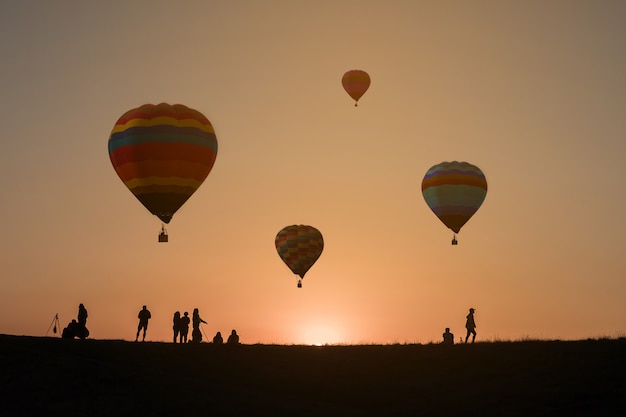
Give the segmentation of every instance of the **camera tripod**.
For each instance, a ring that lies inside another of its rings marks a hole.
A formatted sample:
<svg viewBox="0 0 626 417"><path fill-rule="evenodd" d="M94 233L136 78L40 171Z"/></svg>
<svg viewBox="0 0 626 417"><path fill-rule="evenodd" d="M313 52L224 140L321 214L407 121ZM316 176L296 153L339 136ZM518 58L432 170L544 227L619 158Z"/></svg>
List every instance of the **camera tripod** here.
<svg viewBox="0 0 626 417"><path fill-rule="evenodd" d="M46 335L47 337L51 327L52 329L53 327L53 334L56 335L58 330L60 333L60 325L58 315L58 313L56 313L46 333Z"/></svg>

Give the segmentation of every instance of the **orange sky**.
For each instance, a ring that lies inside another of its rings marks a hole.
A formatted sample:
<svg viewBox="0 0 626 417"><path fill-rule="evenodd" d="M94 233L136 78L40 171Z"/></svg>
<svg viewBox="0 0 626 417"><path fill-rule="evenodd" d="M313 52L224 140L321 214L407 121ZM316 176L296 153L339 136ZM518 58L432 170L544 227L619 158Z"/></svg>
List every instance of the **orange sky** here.
<svg viewBox="0 0 626 417"><path fill-rule="evenodd" d="M56 312L63 327L76 315L79 302L89 309L88 327L93 338L134 340L138 312L145 303L152 313L147 339L169 341L173 312L200 309L206 335L237 330L243 343L394 343L439 341L445 326L461 337L468 307L476 308L478 339L622 337L626 332L626 264L622 236L626 234L626 177L623 170L626 93L625 73L626 3L617 1L321 1L254 1L126 2L4 2L0 7L0 124L3 128L0 183L4 191L0 291L0 333L44 335ZM107 140L116 120L126 111L143 103L181 103L205 113L215 127L219 149L213 172L168 225L170 243L156 243L161 224L131 194L116 176L108 158ZM421 194L421 179L431 165L450 160L467 161L482 168L490 187L484 204L459 234L459 246L450 246L452 234L430 211ZM276 254L273 238L282 227L293 224L311 224L324 234L325 251L306 276L302 287ZM341 76L349 69L366 69L373 81L357 109L341 87Z"/></svg>

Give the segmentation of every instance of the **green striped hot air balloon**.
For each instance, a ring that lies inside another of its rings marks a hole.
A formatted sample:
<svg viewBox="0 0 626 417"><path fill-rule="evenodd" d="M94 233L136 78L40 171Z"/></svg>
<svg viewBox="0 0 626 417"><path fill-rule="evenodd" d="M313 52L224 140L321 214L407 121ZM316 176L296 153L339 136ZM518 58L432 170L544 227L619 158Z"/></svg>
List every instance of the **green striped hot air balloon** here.
<svg viewBox="0 0 626 417"><path fill-rule="evenodd" d="M422 182L422 193L427 204L439 219L456 234L476 212L482 204L486 196L487 190L487 183L484 174L478 167L466 162L451 161L453 162L443 162L432 167L426 172ZM455 235L452 241L453 246L457 244Z"/></svg>

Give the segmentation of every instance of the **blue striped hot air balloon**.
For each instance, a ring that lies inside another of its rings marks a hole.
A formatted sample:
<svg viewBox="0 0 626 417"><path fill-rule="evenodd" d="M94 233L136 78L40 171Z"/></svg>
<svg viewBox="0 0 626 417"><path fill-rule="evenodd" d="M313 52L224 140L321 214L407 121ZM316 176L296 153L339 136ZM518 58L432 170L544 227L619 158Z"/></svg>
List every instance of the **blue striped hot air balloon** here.
<svg viewBox="0 0 626 417"><path fill-rule="evenodd" d="M116 123L111 133L108 143L108 149L111 162L117 174L127 187L146 208L165 223L169 223L176 212L191 196L198 188L209 174L215 162L218 147L215 132L209 120L199 112L180 104L173 105L163 103L156 105L146 104L125 113Z"/></svg>
<svg viewBox="0 0 626 417"><path fill-rule="evenodd" d="M473 216L482 204L486 196L487 190L487 183L483 172L477 167L469 163L453 161L454 162L443 162L432 167L426 172L422 182L422 193L427 204L434 213L445 225L456 233L459 233L464 224ZM457 244L455 235L452 241L453 246Z"/></svg>

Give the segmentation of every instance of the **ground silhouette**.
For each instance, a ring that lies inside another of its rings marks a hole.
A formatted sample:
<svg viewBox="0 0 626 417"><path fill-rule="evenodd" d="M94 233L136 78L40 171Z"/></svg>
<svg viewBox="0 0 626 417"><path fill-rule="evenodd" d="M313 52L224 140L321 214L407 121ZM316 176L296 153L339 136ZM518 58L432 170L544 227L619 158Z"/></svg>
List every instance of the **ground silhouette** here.
<svg viewBox="0 0 626 417"><path fill-rule="evenodd" d="M461 344L446 348L440 344L420 345L302 346L185 344L67 339L0 335L0 387L3 399L0 405L0 416L127 416L142 415L165 416L179 415L258 416L517 416L626 416L626 339L571 341L537 341Z"/></svg>

